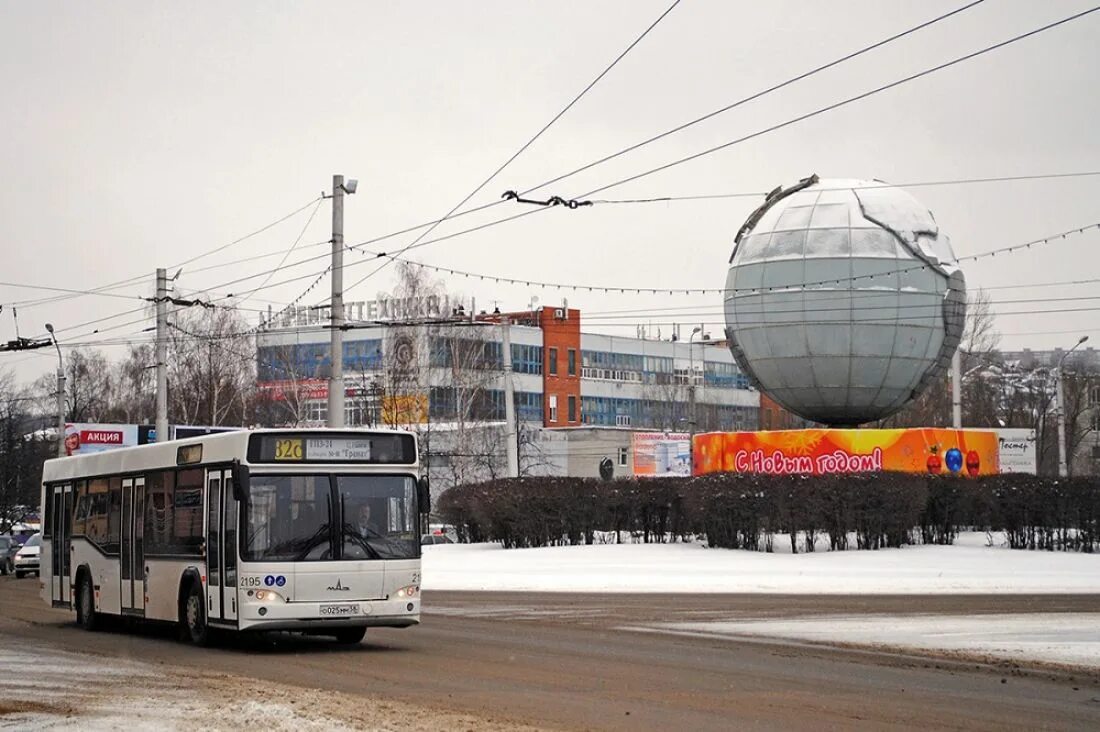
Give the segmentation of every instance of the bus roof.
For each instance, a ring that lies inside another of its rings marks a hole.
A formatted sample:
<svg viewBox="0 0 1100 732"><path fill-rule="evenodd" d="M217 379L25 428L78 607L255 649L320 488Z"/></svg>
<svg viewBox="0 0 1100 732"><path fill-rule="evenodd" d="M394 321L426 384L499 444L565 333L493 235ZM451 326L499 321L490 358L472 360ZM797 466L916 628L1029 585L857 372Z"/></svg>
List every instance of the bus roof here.
<svg viewBox="0 0 1100 732"><path fill-rule="evenodd" d="M267 433L287 434L292 433L322 435L327 433L338 434L405 434L415 436L413 432L381 428L291 428L266 428L225 432L145 445L111 449L91 454L49 459L44 464L42 481L46 483L67 480L87 476L132 473L177 467L177 449L183 446L201 444L203 448L201 464L222 463L238 460L245 464L249 440L252 435ZM415 463L406 467L416 467Z"/></svg>

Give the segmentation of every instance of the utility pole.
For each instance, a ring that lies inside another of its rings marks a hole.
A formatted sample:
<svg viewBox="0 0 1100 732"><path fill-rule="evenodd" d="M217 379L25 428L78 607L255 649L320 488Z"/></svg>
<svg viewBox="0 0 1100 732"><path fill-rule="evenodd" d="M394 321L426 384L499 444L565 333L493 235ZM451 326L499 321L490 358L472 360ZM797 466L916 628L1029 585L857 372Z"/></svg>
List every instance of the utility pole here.
<svg viewBox="0 0 1100 732"><path fill-rule="evenodd" d="M952 358L951 370L952 393L953 427L960 430L962 426L961 397L961 383L962 379L961 370L961 358L960 351L957 347Z"/></svg>
<svg viewBox="0 0 1100 732"><path fill-rule="evenodd" d="M501 321L505 396L506 442L506 451L509 477L519 477L518 445L514 401L513 367L511 353L510 320L505 316Z"/></svg>
<svg viewBox="0 0 1100 732"><path fill-rule="evenodd" d="M343 372L343 335L346 319L343 300L343 257L344 241L343 226L345 193L353 194L357 187L357 181L353 178L345 184L343 175L334 175L332 186L332 238L331 289L330 312L331 346L330 357L331 365L328 389L328 411L327 426L331 428L341 428L345 426L345 390Z"/></svg>
<svg viewBox="0 0 1100 732"><path fill-rule="evenodd" d="M694 328L689 338L689 372L688 376L689 388L689 459L688 474L692 475L694 471L694 436L696 432L696 391L694 377L694 363L693 338L703 330L701 325Z"/></svg>
<svg viewBox="0 0 1100 732"><path fill-rule="evenodd" d="M66 414L65 404L66 388L66 379L63 367L62 357L52 324L47 323L46 328L57 351L58 359L56 403L58 425L57 450L58 457L66 457L65 440Z"/></svg>
<svg viewBox="0 0 1100 732"><path fill-rule="evenodd" d="M1068 457L1066 453L1066 416L1063 380L1063 369L1066 358L1079 346L1089 340L1087 335L1080 338L1077 343L1062 356L1055 371L1056 381L1056 389L1058 425L1058 447L1059 461L1058 468L1060 477L1068 477Z"/></svg>
<svg viewBox="0 0 1100 732"><path fill-rule="evenodd" d="M159 267L156 271L156 341L155 350L156 372L156 411L155 420L156 442L164 442L168 440L167 391L167 373L166 369L167 351L167 283L166 270Z"/></svg>

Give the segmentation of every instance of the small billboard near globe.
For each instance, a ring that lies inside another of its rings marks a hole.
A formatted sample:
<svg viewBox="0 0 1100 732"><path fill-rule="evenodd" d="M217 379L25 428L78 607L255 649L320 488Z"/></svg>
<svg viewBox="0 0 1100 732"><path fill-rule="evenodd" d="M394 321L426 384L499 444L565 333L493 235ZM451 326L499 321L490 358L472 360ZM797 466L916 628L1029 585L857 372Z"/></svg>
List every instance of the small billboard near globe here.
<svg viewBox="0 0 1100 732"><path fill-rule="evenodd" d="M690 463L690 437L688 433L661 432L634 432L632 436L633 467L635 476L640 477L675 476L687 476L691 474Z"/></svg>
<svg viewBox="0 0 1100 732"><path fill-rule="evenodd" d="M716 472L747 472L777 474L823 474L889 471L964 476L992 475L999 473L999 452L998 435L995 431L928 428L905 429L822 429L713 433L696 435L694 439L694 475Z"/></svg>
<svg viewBox="0 0 1100 732"><path fill-rule="evenodd" d="M1026 428L1002 428L997 430L999 449L1000 471L1004 473L1024 473L1037 474L1036 437L1036 430Z"/></svg>

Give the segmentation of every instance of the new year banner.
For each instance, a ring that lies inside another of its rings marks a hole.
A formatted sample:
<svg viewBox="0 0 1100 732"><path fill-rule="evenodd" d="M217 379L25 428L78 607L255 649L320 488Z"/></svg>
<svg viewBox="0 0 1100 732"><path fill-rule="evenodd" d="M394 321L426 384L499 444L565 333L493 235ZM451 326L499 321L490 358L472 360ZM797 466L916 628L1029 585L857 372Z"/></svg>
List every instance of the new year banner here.
<svg viewBox="0 0 1100 732"><path fill-rule="evenodd" d="M693 475L717 472L753 472L775 474L816 474L886 471L913 472L968 476L993 475L999 472L999 446L997 433L992 431L923 428L906 429L816 429L771 431L696 434L693 444Z"/></svg>

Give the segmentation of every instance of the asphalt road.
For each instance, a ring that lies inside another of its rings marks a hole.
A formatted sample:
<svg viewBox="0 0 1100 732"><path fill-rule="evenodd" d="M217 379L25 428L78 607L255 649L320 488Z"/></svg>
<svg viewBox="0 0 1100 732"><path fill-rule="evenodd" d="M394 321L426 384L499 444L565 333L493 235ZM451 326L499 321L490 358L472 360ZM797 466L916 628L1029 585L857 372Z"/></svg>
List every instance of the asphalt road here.
<svg viewBox="0 0 1100 732"><path fill-rule="evenodd" d="M103 656L138 659L379 698L390 698L426 707L561 729L850 729L854 728L1033 729L1100 729L1100 675L982 662L800 644L687 637L623 629L650 624L737 616L760 617L830 612L865 613L1093 612L1100 604L1097 596L802 597L746 595L556 595L521 593L425 593L423 624L407 630L373 629L360 646L347 649L322 640L293 638L233 640L218 648L200 649L177 643L170 628L156 627L88 633L73 626L73 614L48 608L37 598L38 580L0 578L0 630L30 644L40 643Z"/></svg>

